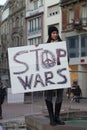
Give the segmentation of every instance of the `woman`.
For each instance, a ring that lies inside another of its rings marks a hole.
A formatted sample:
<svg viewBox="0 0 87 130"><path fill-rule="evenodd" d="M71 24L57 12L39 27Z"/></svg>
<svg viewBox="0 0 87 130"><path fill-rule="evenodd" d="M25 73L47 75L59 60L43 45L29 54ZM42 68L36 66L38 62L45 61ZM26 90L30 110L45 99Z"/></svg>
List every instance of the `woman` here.
<svg viewBox="0 0 87 130"><path fill-rule="evenodd" d="M65 124L62 120L61 121L59 117L62 103L63 95L63 89L60 89L56 90L56 95L57 95L55 103L55 115L53 111L53 106L52 99L54 92L54 90L47 90L45 96L46 96L45 99L46 104L48 111L50 119L50 125L64 125ZM59 35L58 29L54 26L50 26L48 30L48 37L49 35L47 42L48 43L62 41Z"/></svg>
<svg viewBox="0 0 87 130"><path fill-rule="evenodd" d="M74 99L76 103L80 103L80 97L82 96L82 92L80 86L79 86L77 81L74 81L71 88L71 96L73 99L73 101Z"/></svg>

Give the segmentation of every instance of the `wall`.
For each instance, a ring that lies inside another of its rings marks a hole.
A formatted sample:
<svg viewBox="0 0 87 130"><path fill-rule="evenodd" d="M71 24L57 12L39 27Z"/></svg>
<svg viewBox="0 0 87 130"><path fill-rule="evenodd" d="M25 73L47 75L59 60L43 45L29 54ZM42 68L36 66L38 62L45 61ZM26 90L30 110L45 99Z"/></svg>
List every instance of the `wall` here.
<svg viewBox="0 0 87 130"><path fill-rule="evenodd" d="M56 15L48 17L47 14L47 8L50 6L55 5L59 3L59 0L52 0L48 1L50 0L45 0L45 5L44 18L44 39L45 43L48 37L48 25L54 24L58 24L59 26L59 31L61 36L61 23L62 25L61 20L61 10L59 6L59 13Z"/></svg>

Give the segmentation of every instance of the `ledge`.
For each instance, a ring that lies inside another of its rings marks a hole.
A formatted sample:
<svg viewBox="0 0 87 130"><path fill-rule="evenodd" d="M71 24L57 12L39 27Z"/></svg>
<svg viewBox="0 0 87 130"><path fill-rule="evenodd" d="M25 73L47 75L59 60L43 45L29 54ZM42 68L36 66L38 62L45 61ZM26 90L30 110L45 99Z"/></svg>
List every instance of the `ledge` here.
<svg viewBox="0 0 87 130"><path fill-rule="evenodd" d="M66 124L67 125L61 125L63 126L59 125L53 126L49 125L49 119L45 117L42 115L30 115L32 116L27 116L25 117L25 121L27 129L28 130L86 130L86 128L85 127L75 126L70 125Z"/></svg>

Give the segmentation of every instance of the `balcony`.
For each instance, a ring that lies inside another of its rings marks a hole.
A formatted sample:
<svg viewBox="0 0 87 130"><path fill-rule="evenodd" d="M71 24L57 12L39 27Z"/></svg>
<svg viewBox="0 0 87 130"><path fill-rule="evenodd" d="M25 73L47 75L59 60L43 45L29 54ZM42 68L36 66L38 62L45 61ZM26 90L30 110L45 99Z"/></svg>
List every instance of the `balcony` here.
<svg viewBox="0 0 87 130"><path fill-rule="evenodd" d="M73 30L73 24L72 23L68 23L67 26L67 30L69 31Z"/></svg>
<svg viewBox="0 0 87 130"><path fill-rule="evenodd" d="M44 6L40 6L39 8L32 10L27 10L26 13L26 18L29 17L39 14L44 12Z"/></svg>
<svg viewBox="0 0 87 130"><path fill-rule="evenodd" d="M71 4L77 2L79 0L60 0L61 7L62 6L63 6Z"/></svg>
<svg viewBox="0 0 87 130"><path fill-rule="evenodd" d="M41 36L41 27L40 29L32 30L33 31L28 30L28 37L29 39L35 37Z"/></svg>
<svg viewBox="0 0 87 130"><path fill-rule="evenodd" d="M62 2L60 3L67 2L71 1L71 2L76 0L59 0Z"/></svg>
<svg viewBox="0 0 87 130"><path fill-rule="evenodd" d="M81 30L87 30L87 18L81 18L79 19L75 19L73 22L74 29Z"/></svg>

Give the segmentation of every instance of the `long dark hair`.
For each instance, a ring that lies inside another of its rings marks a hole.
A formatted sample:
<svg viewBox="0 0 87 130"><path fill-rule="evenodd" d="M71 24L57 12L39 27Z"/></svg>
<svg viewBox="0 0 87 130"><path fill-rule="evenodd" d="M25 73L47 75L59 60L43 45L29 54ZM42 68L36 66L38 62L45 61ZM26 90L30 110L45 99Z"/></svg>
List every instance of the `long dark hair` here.
<svg viewBox="0 0 87 130"><path fill-rule="evenodd" d="M47 41L47 43L50 43L52 39L50 35ZM58 41L62 41L62 40L58 34Z"/></svg>

